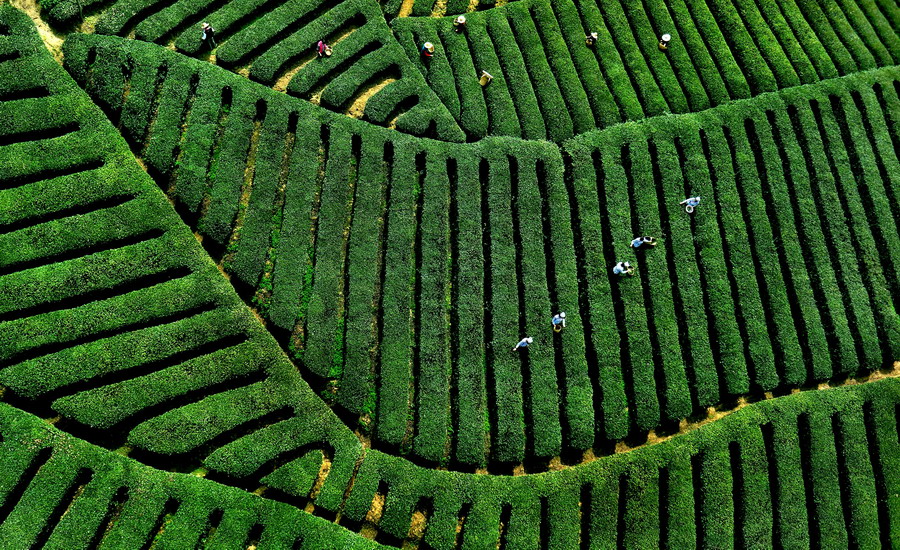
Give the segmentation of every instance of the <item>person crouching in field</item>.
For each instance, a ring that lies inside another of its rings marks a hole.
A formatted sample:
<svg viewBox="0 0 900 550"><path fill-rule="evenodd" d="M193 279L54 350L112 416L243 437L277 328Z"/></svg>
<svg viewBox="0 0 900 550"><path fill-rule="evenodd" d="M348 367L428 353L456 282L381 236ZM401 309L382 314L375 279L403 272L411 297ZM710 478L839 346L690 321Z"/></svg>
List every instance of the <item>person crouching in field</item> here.
<svg viewBox="0 0 900 550"><path fill-rule="evenodd" d="M214 49L217 45L214 37L216 30L208 23L204 21L201 25L201 37L204 42L206 42L209 49Z"/></svg>
<svg viewBox="0 0 900 550"><path fill-rule="evenodd" d="M527 347L533 342L533 338L529 337L525 337L516 344L512 350L514 352Z"/></svg>
<svg viewBox="0 0 900 550"><path fill-rule="evenodd" d="M322 40L319 40L316 45L317 57L324 57L332 55L332 48Z"/></svg>
<svg viewBox="0 0 900 550"><path fill-rule="evenodd" d="M647 236L640 236L642 237L637 237L631 241L631 247L636 249L645 248L655 247L658 243L657 239L653 237Z"/></svg>
<svg viewBox="0 0 900 550"><path fill-rule="evenodd" d="M621 277L624 276L634 276L634 267L628 262L618 262L612 269L613 274Z"/></svg>
<svg viewBox="0 0 900 550"><path fill-rule="evenodd" d="M683 201L679 204L684 206L686 212L690 214L694 212L695 208L700 204L701 199L700 195L695 197L691 197Z"/></svg>
<svg viewBox="0 0 900 550"><path fill-rule="evenodd" d="M566 316L565 312L560 312L553 317L551 321L554 332L561 332L564 327L565 329L565 322Z"/></svg>

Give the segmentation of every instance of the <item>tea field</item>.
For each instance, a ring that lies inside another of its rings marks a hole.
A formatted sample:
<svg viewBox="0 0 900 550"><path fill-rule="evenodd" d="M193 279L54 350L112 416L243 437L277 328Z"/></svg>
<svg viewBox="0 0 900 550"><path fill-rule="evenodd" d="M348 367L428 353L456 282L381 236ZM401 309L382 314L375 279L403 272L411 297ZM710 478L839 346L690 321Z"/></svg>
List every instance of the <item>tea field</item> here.
<svg viewBox="0 0 900 550"><path fill-rule="evenodd" d="M0 8L0 548L401 548L408 549L783 548L900 548L900 5L891 0L469 0L231 0L11 0ZM657 246L632 247L635 236L656 236ZM613 273L618 261L632 265L632 276ZM332 55L316 56L318 39L332 46ZM550 319L566 311L564 328L555 331ZM691 213L682 201L701 197ZM216 31L203 39L203 21Z"/></svg>

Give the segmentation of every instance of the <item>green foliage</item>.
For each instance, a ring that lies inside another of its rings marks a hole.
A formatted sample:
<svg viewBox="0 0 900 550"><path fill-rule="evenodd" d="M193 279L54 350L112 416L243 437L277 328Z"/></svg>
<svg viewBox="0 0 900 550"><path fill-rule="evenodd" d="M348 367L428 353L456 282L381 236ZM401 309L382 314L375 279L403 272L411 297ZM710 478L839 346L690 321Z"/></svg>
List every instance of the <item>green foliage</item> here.
<svg viewBox="0 0 900 550"><path fill-rule="evenodd" d="M849 0L821 3L810 0L771 2L744 0L641 0L525 0L494 9L467 14L467 31L454 33L451 18L411 17L393 19L392 26L426 80L466 132L473 136L504 135L560 141L593 128L665 114L695 112L733 100L873 68L891 66L900 55L900 42L887 20L894 7L882 7L869 0ZM412 46L426 41L436 43L437 53L425 62ZM495 77L491 85L479 91L475 72L485 69ZM672 36L671 46L664 53L657 48L660 35L666 33ZM593 32L599 36L594 46L585 46L585 36Z"/></svg>
<svg viewBox="0 0 900 550"><path fill-rule="evenodd" d="M893 415L900 396L897 380L886 380L865 385L793 395L751 404L719 420L659 444L605 457L576 467L538 476L502 477L417 469L401 459L371 450L362 465L344 509L346 516L362 521L377 491L386 501L379 527L390 535L403 538L409 528L409 518L416 509L429 509L425 541L435 548L494 545L499 540L542 540L551 548L571 548L579 539L590 547L610 544L720 547L734 545L792 546L797 545L846 546L849 539L862 545L889 545L899 537L894 522L882 523L878 518L896 517L896 504L887 496L899 481L894 468L898 451ZM454 527L459 520L466 526L458 539Z"/></svg>
<svg viewBox="0 0 900 550"><path fill-rule="evenodd" d="M140 543L166 549L191 547L205 540L207 544L239 544L251 541L254 533L261 546L280 548L302 543L304 548L321 548L323 541L345 548L376 548L380 546L327 521L280 502L260 498L247 492L192 475L161 471L91 445L61 432L29 414L4 404L0 406L0 453L4 466L1 473L3 506L0 512L0 542L6 546L27 544L57 549L112 547Z"/></svg>
<svg viewBox="0 0 900 550"><path fill-rule="evenodd" d="M177 51L190 55L205 54L210 46L201 39L200 20L208 22L215 28L215 60L217 64L237 70L247 66L249 79L272 86L282 79L288 79L287 92L344 114L372 85L388 84L366 100L363 116L365 120L384 126L392 125L403 132L451 141L462 141L465 135L394 39L377 2L370 0L347 0L343 2L316 0L291 0L273 3L260 0L237 0L218 5L208 0L150 1L144 0L116 0L100 13L96 22L96 34L126 36L133 30L136 40L163 44L174 42ZM85 11L94 3L83 0L46 1L44 7L51 22L64 27L85 17ZM169 74L164 83L167 92L182 100L171 103L180 115L188 82L186 75ZM168 148L174 142L164 134L179 131L179 124L154 124L160 144ZM111 86L123 84L127 77L114 71L100 71L96 82L104 81ZM316 59L315 44L320 40L335 44L333 56ZM148 62L146 58L134 64L135 72L145 75L148 65L160 66L160 61ZM153 47L151 57L166 59L172 53ZM173 160L170 150L160 149L158 160L166 162ZM117 98L111 108L119 108ZM165 102L160 116L165 116Z"/></svg>
<svg viewBox="0 0 900 550"><path fill-rule="evenodd" d="M294 345L296 358L328 389L327 398L363 421L378 441L434 463L450 460L472 465L552 457L566 448L582 449L675 422L737 395L806 385L885 366L899 346L895 247L876 253L875 241L898 241L892 198L896 158L888 154L887 104L876 96L897 76L892 68L788 90L693 114L659 118L586 133L558 146L498 137L463 146L417 140L328 114L209 66L168 55L168 71L202 75L196 87L217 100L230 90L230 110L211 131L217 178L207 194L181 194L179 174L162 161L152 161L180 209L205 204L195 225L213 254L224 254L235 285L249 296L272 293L271 307L262 310L278 335ZM148 45L95 36L69 39L67 62L93 96L119 97L114 87L94 87L92 74L159 58ZM569 328L552 338L548 321L557 311L569 311ZM653 250L631 250L630 239L643 234L658 236L661 244ZM609 270L622 259L638 267L635 279L617 279ZM97 56L93 70L81 66L88 48L127 54ZM698 194L704 199L697 213L687 216L678 202ZM507 352L524 335L536 338L527 352ZM185 137L194 124L193 108L183 114ZM268 249L279 222L283 228L275 249ZM226 158L231 176L219 178ZM215 251L230 237L232 249ZM467 40L451 30L445 39ZM177 132L170 145L180 155ZM239 198L249 190L245 212ZM854 269L854 255L867 269ZM160 98L160 117L169 97Z"/></svg>
<svg viewBox="0 0 900 550"><path fill-rule="evenodd" d="M16 48L18 73L5 72L0 80L6 93L0 105L6 123L0 132L1 202L0 235L4 252L0 265L0 324L0 377L6 391L16 396L16 404L33 412L49 406L85 437L113 449L127 446L188 472L209 456L216 456L214 470L223 473L240 464L215 451L242 441L269 425L287 423L289 436L253 451L267 462L313 439L328 447L336 476L316 504L336 510L360 449L359 441L315 395L228 284L152 180L138 166L127 145L106 118L41 46L29 18L11 8L3 7L0 19L12 36L2 39ZM230 118L247 116L247 108L221 109ZM245 218L255 218L256 204L250 201ZM258 169L278 172L261 157ZM35 508L35 519L41 517L48 510ZM245 168L231 160L241 177ZM222 144L232 139L222 131ZM14 92L17 81L25 88Z"/></svg>
<svg viewBox="0 0 900 550"><path fill-rule="evenodd" d="M87 95L48 57L26 18L3 7L0 68L0 250L0 376L12 403L34 414L57 414L58 426L106 448L92 448L10 407L0 407L0 540L85 548L98 531L108 547L132 541L179 548L207 538L223 546L289 546L302 536L304 547L367 547L370 543L309 516L294 518L302 506L359 526L381 492L380 541L400 544L422 513L429 547L625 546L711 547L748 546L875 547L896 545L898 383L890 380L790 396L791 390L889 367L900 354L898 193L899 71L891 66L899 44L886 2L619 1L579 2L528 0L471 16L465 33L454 33L448 19L397 19L395 42L374 4L355 0L335 5L296 0L272 4L241 0L216 8L201 0L156 3L122 0L100 15L98 34L126 34L200 53L194 19L209 17L222 33L218 62L235 69L251 61L249 78L270 84L305 55L312 61L288 83L288 92L340 112L367 86L395 78L366 104L364 119L415 134L454 139L495 135L472 144L431 141L349 119L157 45L111 36L74 35L65 42L65 66ZM769 391L788 396L750 404L734 414L669 441L542 475L488 476L442 470L539 471L590 449L595 455L726 403ZM105 532L104 518L117 487L148 484ZM359 24L329 59L311 59L308 42ZM266 500L181 474L197 470L242 489L264 486ZM105 118L116 124L174 204L173 210ZM30 471L29 458L47 441L57 446L46 465ZM635 278L615 278L609 268L622 259L637 266ZM633 250L629 241L647 233L661 239L658 248ZM174 472L162 475L114 455L112 449ZM660 28L671 29L674 46L662 54L654 42ZM557 311L568 311L566 329L554 335L548 321ZM425 39L437 44L436 57L423 61L416 46ZM59 21L76 19L61 3L44 2ZM213 534L205 525L216 506L227 509ZM703 199L691 216L678 203L693 194ZM591 50L583 46L583 34L594 29L600 38ZM235 292L257 304L263 328ZM80 482L106 467L103 486ZM523 335L535 338L528 350L510 351ZM476 83L482 68L496 76L487 88ZM372 437L366 450L352 428ZM228 286L208 255L232 278ZM298 360L289 363L276 339Z"/></svg>

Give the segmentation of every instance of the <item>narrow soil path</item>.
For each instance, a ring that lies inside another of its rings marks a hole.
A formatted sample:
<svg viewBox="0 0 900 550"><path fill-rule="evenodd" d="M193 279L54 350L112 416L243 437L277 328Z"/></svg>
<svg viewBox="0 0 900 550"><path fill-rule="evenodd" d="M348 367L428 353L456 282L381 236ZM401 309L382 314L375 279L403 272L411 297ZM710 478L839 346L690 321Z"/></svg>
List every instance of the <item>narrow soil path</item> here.
<svg viewBox="0 0 900 550"><path fill-rule="evenodd" d="M398 13L397 17L407 17L411 14L415 0L403 0L401 7Z"/></svg>
<svg viewBox="0 0 900 550"><path fill-rule="evenodd" d="M41 10L37 0L10 0L11 5L27 14L32 20L36 26L39 34L48 49L56 60L61 64L63 59L62 47L65 37L51 29L49 25L40 17Z"/></svg>
<svg viewBox="0 0 900 550"><path fill-rule="evenodd" d="M369 87L356 97L348 109L345 114L350 117L358 119L362 117L366 105L369 99L389 84L398 80L394 78L387 78L382 81Z"/></svg>

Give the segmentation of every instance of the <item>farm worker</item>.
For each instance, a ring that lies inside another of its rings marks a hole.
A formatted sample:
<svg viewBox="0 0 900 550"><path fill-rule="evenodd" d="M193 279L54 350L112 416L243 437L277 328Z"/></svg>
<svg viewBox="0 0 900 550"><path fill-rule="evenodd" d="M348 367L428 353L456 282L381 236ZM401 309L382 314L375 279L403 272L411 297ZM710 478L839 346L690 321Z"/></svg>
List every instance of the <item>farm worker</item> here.
<svg viewBox="0 0 900 550"><path fill-rule="evenodd" d="M552 324L554 332L561 332L562 329L565 328L565 322L566 316L565 312L561 312L552 318Z"/></svg>
<svg viewBox="0 0 900 550"><path fill-rule="evenodd" d="M464 15L460 15L454 19L453 24L456 32L460 32L465 28L466 24L466 18Z"/></svg>
<svg viewBox="0 0 900 550"><path fill-rule="evenodd" d="M671 40L671 35L667 33L661 36L659 42L658 46L661 51L667 51L668 47Z"/></svg>
<svg viewBox="0 0 900 550"><path fill-rule="evenodd" d="M425 42L421 48L421 52L427 59L433 56L435 49L434 45L429 42Z"/></svg>
<svg viewBox="0 0 900 550"><path fill-rule="evenodd" d="M599 37L597 32L593 32L589 34L585 37L585 42L587 46L594 46L597 41Z"/></svg>
<svg viewBox="0 0 900 550"><path fill-rule="evenodd" d="M642 246L655 247L658 243L657 239L653 237L647 236L640 236L642 237L637 237L631 241L631 247L637 249Z"/></svg>
<svg viewBox="0 0 900 550"><path fill-rule="evenodd" d="M317 53L318 57L329 56L332 54L332 48L328 45L322 40L319 40L316 46Z"/></svg>
<svg viewBox="0 0 900 550"><path fill-rule="evenodd" d="M686 199L679 204L684 206L687 213L693 213L695 208L700 204L701 198L700 196L697 196Z"/></svg>
<svg viewBox="0 0 900 550"><path fill-rule="evenodd" d="M533 338L527 337L526 337L521 340L518 343L513 349L513 351L516 351L521 348L526 348L533 342Z"/></svg>
<svg viewBox="0 0 900 550"><path fill-rule="evenodd" d="M486 72L487 71L482 70L480 75L479 82L482 87L486 86L492 81L493 77L493 76Z"/></svg>
<svg viewBox="0 0 900 550"><path fill-rule="evenodd" d="M215 33L215 29L207 22L203 22L201 26L201 30L202 32L201 37L203 41L209 41L210 47L211 48L217 47L214 37Z"/></svg>
<svg viewBox="0 0 900 550"><path fill-rule="evenodd" d="M620 276L632 276L634 273L634 267L628 262L618 262L613 269L613 274Z"/></svg>

